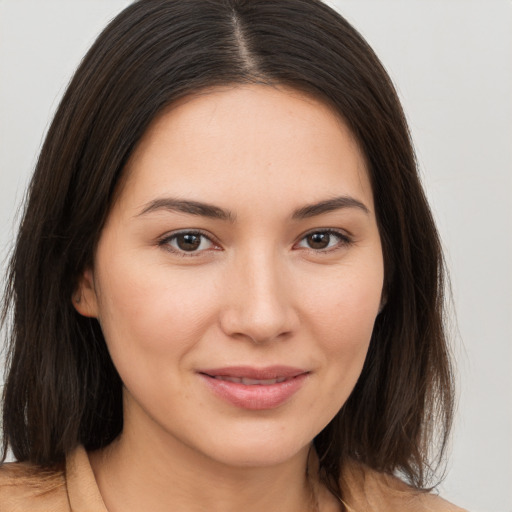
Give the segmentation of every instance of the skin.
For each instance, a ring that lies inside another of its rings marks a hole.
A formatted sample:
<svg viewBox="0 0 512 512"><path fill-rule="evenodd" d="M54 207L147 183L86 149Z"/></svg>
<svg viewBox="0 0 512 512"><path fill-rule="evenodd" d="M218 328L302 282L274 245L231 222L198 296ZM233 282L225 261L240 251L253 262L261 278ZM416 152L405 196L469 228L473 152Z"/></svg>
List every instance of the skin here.
<svg viewBox="0 0 512 512"><path fill-rule="evenodd" d="M374 211L373 197L363 157L347 126L325 104L291 89L255 85L217 88L181 101L155 119L131 158L98 245L93 268L85 270L77 291L79 313L99 319L112 358L124 383L124 429L119 439L103 450L89 455L100 489L109 512L144 510L204 511L288 511L311 510L311 489L304 476L311 442L344 404L360 374L381 300L384 273L381 244ZM214 394L198 373L198 369L242 365L259 368L278 364L301 368L308 372L301 388L282 405L264 411L240 408ZM161 207L164 198L202 202L230 211L231 218L212 218ZM305 217L292 218L295 211L336 197L352 198L347 205ZM186 252L176 232L201 230L197 249ZM317 488L320 511L337 510L336 501L324 488Z"/></svg>

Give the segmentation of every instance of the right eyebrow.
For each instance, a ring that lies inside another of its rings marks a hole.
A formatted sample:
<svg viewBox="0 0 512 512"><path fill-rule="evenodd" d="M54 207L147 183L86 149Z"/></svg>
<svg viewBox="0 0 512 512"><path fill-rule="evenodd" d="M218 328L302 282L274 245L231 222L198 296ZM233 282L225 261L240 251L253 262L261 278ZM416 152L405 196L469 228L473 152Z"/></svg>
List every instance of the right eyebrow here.
<svg viewBox="0 0 512 512"><path fill-rule="evenodd" d="M178 212L215 219L227 221L234 223L237 217L231 212L211 204L195 201L166 197L153 200L146 204L142 210L137 216L144 215L148 213L160 210L165 210L173 212Z"/></svg>

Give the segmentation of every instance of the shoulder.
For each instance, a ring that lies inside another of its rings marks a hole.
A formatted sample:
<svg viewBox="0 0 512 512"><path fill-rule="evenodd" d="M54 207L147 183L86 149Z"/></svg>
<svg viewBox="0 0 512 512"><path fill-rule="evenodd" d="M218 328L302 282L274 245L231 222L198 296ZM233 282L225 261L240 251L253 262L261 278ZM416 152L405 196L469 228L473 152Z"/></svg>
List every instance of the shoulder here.
<svg viewBox="0 0 512 512"><path fill-rule="evenodd" d="M53 471L42 469L28 463L6 463L0 466L0 511L5 512L65 512L69 511L64 470L57 470Z"/></svg>
<svg viewBox="0 0 512 512"><path fill-rule="evenodd" d="M345 467L342 478L342 487L348 491L346 498L349 512L396 512L397 510L411 512L468 512L463 509L452 504L433 493L417 490L411 487L398 478L389 474L381 473L361 464L352 462Z"/></svg>

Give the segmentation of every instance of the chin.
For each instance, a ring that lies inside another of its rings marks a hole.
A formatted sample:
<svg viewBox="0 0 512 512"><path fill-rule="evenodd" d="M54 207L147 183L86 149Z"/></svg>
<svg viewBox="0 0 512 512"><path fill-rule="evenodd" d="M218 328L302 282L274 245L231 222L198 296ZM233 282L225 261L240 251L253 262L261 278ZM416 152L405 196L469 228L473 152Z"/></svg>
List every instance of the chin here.
<svg viewBox="0 0 512 512"><path fill-rule="evenodd" d="M298 446L287 446L282 443L268 443L263 446L258 444L248 443L244 445L238 446L232 444L217 455L215 457L217 461L231 467L248 468L258 468L282 465L289 461L301 456L309 450L309 444Z"/></svg>
<svg viewBox="0 0 512 512"><path fill-rule="evenodd" d="M251 468L274 466L284 464L288 461L307 455L314 434L301 432L292 432L285 428L279 428L275 425L260 424L257 428L240 428L229 431L224 435L220 434L208 440L204 439L201 445L196 444L195 448L211 459L230 467Z"/></svg>

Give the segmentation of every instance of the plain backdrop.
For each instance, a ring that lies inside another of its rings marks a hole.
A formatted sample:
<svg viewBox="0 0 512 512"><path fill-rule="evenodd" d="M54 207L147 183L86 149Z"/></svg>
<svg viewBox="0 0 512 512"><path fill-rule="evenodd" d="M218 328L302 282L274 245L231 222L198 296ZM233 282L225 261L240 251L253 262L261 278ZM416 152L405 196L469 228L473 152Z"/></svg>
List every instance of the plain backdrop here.
<svg viewBox="0 0 512 512"><path fill-rule="evenodd" d="M455 312L452 316L452 344L457 364L460 397L447 477L439 490L444 497L475 512L512 512L512 119L512 1L506 0L334 0L329 2L357 27L377 52L395 82L409 120L423 178L442 237L451 274ZM66 85L84 53L107 21L129 3L125 0L0 0L0 271L4 271L6 258L14 236L18 209L46 129Z"/></svg>

